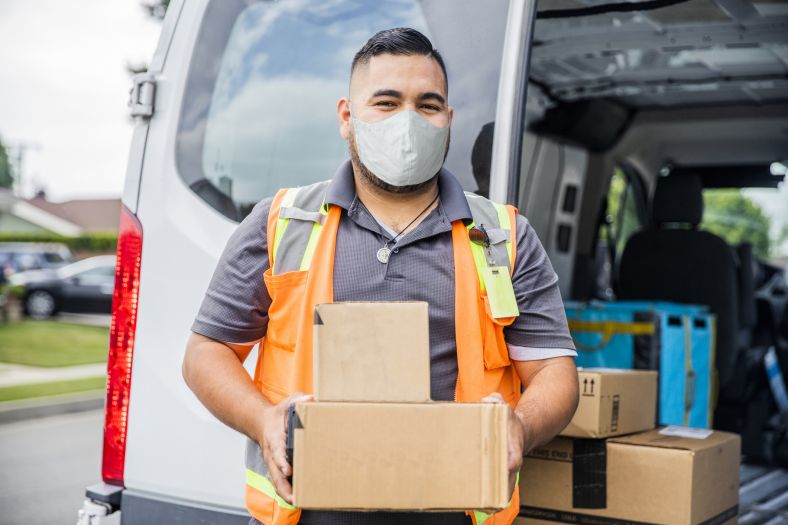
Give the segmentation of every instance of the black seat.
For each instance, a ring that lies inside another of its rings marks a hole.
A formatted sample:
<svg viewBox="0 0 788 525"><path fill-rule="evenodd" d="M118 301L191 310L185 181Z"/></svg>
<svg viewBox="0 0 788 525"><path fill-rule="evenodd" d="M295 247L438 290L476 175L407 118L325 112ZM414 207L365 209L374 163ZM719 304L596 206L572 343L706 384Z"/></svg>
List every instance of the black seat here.
<svg viewBox="0 0 788 525"><path fill-rule="evenodd" d="M653 223L649 228L636 233L628 240L620 262L616 297L623 300L658 300L705 305L717 316L716 363L721 388L725 386L733 375L740 344L739 284L738 262L734 250L721 238L708 232L697 230L703 215L702 184L695 174L659 178L651 208Z"/></svg>

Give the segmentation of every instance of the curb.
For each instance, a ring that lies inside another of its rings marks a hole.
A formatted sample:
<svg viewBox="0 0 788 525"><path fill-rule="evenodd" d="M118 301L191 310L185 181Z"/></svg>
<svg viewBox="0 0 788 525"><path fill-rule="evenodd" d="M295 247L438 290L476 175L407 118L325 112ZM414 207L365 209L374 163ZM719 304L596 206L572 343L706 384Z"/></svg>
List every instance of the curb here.
<svg viewBox="0 0 788 525"><path fill-rule="evenodd" d="M79 412L104 408L106 392L102 390L93 392L42 397L33 399L0 403L0 424L55 415Z"/></svg>

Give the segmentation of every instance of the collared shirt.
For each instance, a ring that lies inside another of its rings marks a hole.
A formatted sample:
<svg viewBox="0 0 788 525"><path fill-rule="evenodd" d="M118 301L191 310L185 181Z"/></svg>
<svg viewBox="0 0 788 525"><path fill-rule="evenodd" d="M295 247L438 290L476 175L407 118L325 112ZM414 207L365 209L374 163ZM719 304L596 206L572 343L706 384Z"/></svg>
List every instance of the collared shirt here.
<svg viewBox="0 0 788 525"><path fill-rule="evenodd" d="M444 169L439 172L439 204L412 230L389 245L393 250L387 265L378 261L376 253L393 235L376 220L357 197L351 162L347 161L338 169L327 190L325 202L343 209L337 234L334 267L334 301L426 301L429 305L431 398L435 400L452 400L458 371L456 352L454 314L454 273L451 223L456 220L471 221L472 215L463 190L453 175ZM272 199L268 198L258 203L230 237L219 260L191 330L219 341L238 343L254 342L265 336L270 298L264 285L263 274L269 267L267 252L267 222ZM503 333L513 360L528 360L577 355L568 329L556 275L540 242L525 217L517 215L517 252L512 279L520 315ZM406 523L441 524L470 523L465 515L456 513L393 513L305 512L300 523L342 525L377 523Z"/></svg>

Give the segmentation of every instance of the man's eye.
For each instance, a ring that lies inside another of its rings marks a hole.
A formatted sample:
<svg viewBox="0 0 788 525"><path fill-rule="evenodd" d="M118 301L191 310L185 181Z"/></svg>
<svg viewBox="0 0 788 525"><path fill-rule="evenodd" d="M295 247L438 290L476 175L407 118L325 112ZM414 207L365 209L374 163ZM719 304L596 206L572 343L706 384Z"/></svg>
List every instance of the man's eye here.
<svg viewBox="0 0 788 525"><path fill-rule="evenodd" d="M422 108L429 111L440 111L440 109L438 106L426 104L427 105L422 105Z"/></svg>
<svg viewBox="0 0 788 525"><path fill-rule="evenodd" d="M375 104L375 106L384 107L394 107L396 104L392 102L388 101L380 101Z"/></svg>

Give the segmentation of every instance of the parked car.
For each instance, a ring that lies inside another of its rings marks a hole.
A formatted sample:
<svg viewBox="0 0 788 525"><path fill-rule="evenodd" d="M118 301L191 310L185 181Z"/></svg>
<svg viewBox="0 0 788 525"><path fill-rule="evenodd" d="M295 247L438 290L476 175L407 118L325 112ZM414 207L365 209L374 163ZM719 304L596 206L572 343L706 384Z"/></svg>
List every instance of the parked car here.
<svg viewBox="0 0 788 525"><path fill-rule="evenodd" d="M615 298L617 261L632 231L647 227L649 200L662 173L699 168L706 187L775 188L783 178L768 173L768 166L788 157L788 82L785 76L788 16L781 2L588 2L538 1L509 0L253 1L172 0L164 20L160 41L147 73L135 76L130 107L135 125L123 195L118 246L118 276L113 314L101 483L88 488L81 524L248 523L244 502L243 437L214 419L181 380L181 365L189 331L225 242L255 204L281 187L299 186L329 178L347 154L347 146L338 136L334 106L346 92L352 55L377 30L406 25L424 32L442 53L449 71L449 103L456 108L446 166L468 191L480 191L496 201L516 204L540 238L556 271L564 299ZM775 269L772 290L783 290L784 269ZM741 376L745 370L727 365L736 355L726 355L726 372ZM759 405L767 412L774 409L768 390ZM606 249L604 239L620 240L621 250ZM258 357L256 348L244 363L251 372ZM620 214L605 208L609 200L618 202ZM610 185L620 171L627 184ZM776 291L766 301L778 304Z"/></svg>
<svg viewBox="0 0 788 525"><path fill-rule="evenodd" d="M13 242L1 242L0 247L0 270L9 275L16 272L40 269L54 269L72 263L75 259L66 245L59 243Z"/></svg>
<svg viewBox="0 0 788 525"><path fill-rule="evenodd" d="M59 312L92 313L111 314L112 299L113 295L116 257L112 254L87 258L55 269L32 270L14 274L9 278L10 284L22 287L22 301L24 312L32 318L41 319L50 317Z"/></svg>

